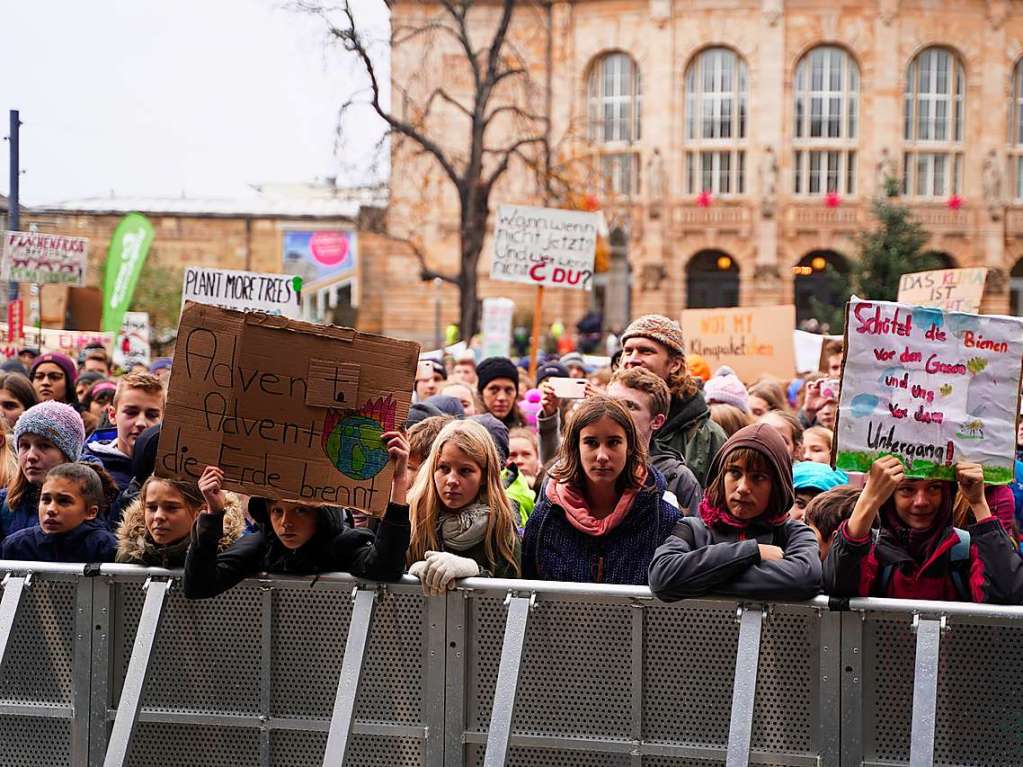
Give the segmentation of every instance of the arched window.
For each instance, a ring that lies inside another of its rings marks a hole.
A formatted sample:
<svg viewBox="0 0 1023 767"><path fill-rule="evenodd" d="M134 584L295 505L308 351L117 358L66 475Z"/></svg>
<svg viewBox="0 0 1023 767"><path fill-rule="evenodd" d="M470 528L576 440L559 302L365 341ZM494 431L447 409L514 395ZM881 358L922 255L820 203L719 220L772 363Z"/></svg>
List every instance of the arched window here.
<svg viewBox="0 0 1023 767"><path fill-rule="evenodd" d="M1012 186L1014 196L1017 201L1023 201L1023 58L1015 65L1012 87L1012 93L1010 107L1009 144L1010 161L1013 179Z"/></svg>
<svg viewBox="0 0 1023 767"><path fill-rule="evenodd" d="M1023 259L1018 259L1010 271L1010 314L1013 316L1019 316L1023 315Z"/></svg>
<svg viewBox="0 0 1023 767"><path fill-rule="evenodd" d="M858 122L859 69L848 52L834 46L820 46L807 53L798 64L795 77L794 132L794 193L798 195L821 195L832 193L851 195L855 193Z"/></svg>
<svg viewBox="0 0 1023 767"><path fill-rule="evenodd" d="M686 265L687 308L705 308L734 307L739 305L740 278L738 265L732 257L723 251L717 250L704 250L694 255Z"/></svg>
<svg viewBox="0 0 1023 767"><path fill-rule="evenodd" d="M840 330L842 322L845 302L848 296L849 264L846 258L839 253L829 250L811 251L801 259L794 269L794 297L798 324L811 319L828 324L831 331Z"/></svg>
<svg viewBox="0 0 1023 767"><path fill-rule="evenodd" d="M724 196L746 194L746 145L748 114L748 75L746 63L730 49L718 47L705 50L689 65L685 75L685 188L687 194L694 195L706 192Z"/></svg>
<svg viewBox="0 0 1023 767"><path fill-rule="evenodd" d="M963 65L952 52L943 48L931 47L920 52L909 65L905 82L904 125L905 152L903 163L903 191L907 196L926 198L942 198L960 193L962 186L963 160L962 149L966 83Z"/></svg>
<svg viewBox="0 0 1023 767"><path fill-rule="evenodd" d="M632 58L622 51L604 55L592 65L588 82L588 138L599 150L599 167L608 189L616 195L631 195L639 192L639 157L637 143L640 138L640 117L641 95L639 70Z"/></svg>

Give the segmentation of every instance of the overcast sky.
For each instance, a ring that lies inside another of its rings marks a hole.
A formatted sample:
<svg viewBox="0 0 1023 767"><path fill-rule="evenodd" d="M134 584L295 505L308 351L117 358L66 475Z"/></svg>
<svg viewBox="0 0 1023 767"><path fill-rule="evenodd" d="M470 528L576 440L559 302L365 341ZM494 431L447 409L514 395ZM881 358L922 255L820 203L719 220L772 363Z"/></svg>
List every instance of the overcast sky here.
<svg viewBox="0 0 1023 767"><path fill-rule="evenodd" d="M337 109L349 93L362 87L357 65L328 43L323 21L287 10L282 2L262 0L6 0L0 25L0 135L8 135L9 109L21 110L21 200L28 205L99 195L232 196L245 194L250 183L304 181L335 175L353 182L365 177L363 171L344 171L348 163L365 166L381 128L367 110L348 124L350 139L337 155L334 151ZM382 0L352 0L377 38L386 36L387 15ZM5 141L0 152L0 192L9 193L9 150Z"/></svg>

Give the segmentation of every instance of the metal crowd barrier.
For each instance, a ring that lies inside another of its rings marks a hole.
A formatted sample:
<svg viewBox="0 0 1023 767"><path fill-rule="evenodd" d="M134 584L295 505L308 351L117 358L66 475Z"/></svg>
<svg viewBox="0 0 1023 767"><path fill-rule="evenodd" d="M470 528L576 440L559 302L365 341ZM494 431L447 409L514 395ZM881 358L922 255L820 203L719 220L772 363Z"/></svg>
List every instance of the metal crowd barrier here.
<svg viewBox="0 0 1023 767"><path fill-rule="evenodd" d="M824 596L807 603L743 604L719 598L660 604L646 588L468 578L445 598L424 598L414 578L395 584L363 583L341 573L301 579L275 576L248 580L215 600L185 601L177 572L118 565L93 567L0 561L0 765L87 767L210 765L411 767L415 765L550 767L679 767L757 765L1023 765L1023 706L1015 660L1023 655L1023 608L886 600L850 600L832 607Z"/></svg>

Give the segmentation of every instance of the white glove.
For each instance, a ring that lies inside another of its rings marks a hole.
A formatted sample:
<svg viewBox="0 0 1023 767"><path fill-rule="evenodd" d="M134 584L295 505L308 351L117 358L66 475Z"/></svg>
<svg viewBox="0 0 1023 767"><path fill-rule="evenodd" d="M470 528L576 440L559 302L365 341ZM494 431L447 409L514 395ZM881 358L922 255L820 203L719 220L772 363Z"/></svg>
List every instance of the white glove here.
<svg viewBox="0 0 1023 767"><path fill-rule="evenodd" d="M458 556L447 552L426 551L426 559L415 563L409 568L409 574L420 579L424 593L428 596L442 596L453 586L455 579L478 576L480 572L478 564L472 559Z"/></svg>

